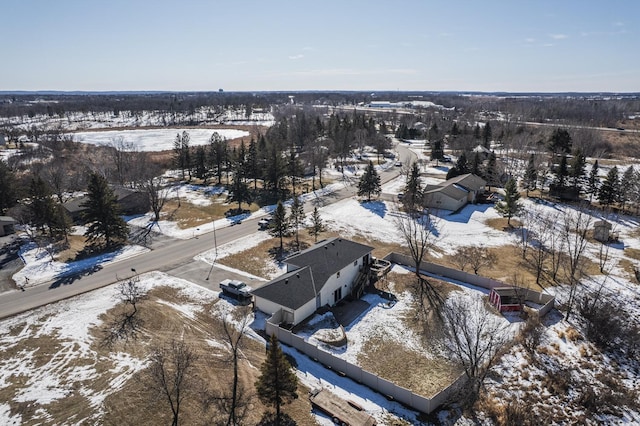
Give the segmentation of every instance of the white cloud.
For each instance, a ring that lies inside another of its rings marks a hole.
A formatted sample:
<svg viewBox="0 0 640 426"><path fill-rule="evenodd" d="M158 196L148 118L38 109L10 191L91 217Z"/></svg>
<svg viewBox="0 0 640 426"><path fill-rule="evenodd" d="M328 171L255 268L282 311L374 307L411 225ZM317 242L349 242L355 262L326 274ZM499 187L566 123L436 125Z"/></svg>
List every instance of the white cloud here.
<svg viewBox="0 0 640 426"><path fill-rule="evenodd" d="M537 40L534 38L527 38L526 37L525 42L529 43L533 43Z"/></svg>
<svg viewBox="0 0 640 426"><path fill-rule="evenodd" d="M554 39L556 40L560 40L568 38L569 37L565 34L550 34L549 36Z"/></svg>
<svg viewBox="0 0 640 426"><path fill-rule="evenodd" d="M295 55L289 56L290 61L291 60L296 60L304 58L304 55L302 54L297 54L299 55Z"/></svg>

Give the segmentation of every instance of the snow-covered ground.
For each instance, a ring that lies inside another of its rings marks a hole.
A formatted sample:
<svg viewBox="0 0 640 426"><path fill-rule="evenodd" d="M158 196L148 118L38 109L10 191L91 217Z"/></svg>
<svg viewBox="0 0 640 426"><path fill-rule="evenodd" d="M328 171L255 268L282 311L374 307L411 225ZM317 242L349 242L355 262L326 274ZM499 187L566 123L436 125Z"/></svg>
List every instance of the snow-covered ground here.
<svg viewBox="0 0 640 426"><path fill-rule="evenodd" d="M101 404L108 395L117 391L138 371L145 367L147 360L134 357L125 352L109 352L109 360L99 359L101 363L111 363L111 368L106 372L97 371L97 354L90 348L94 340L89 331L101 324L99 317L118 302L116 284L58 302L0 321L0 352L7 355L0 357L0 389L6 388L19 378L23 378L12 401L32 404L39 407L37 411L25 419L19 414L10 417L8 401L0 401L0 424L21 424L38 420L48 423L62 421L54 418L47 412L46 406L75 392L80 388L80 393L90 401L93 411L90 423L97 424L102 413ZM182 280L157 272L140 275L139 287L145 292L154 287L167 286L179 289L182 294L192 300L210 301L217 297L216 293ZM53 339L57 344L53 346L54 353L47 353L43 364L38 345L29 351L9 352L12 348L24 343L43 341ZM99 390L93 388L93 383L105 374L110 377L109 386ZM192 302L181 307L184 311L202 309Z"/></svg>
<svg viewBox="0 0 640 426"><path fill-rule="evenodd" d="M47 250L37 247L34 243L29 243L20 248L20 256L24 263L24 267L20 271L13 275L13 279L18 286L29 287L44 283L59 278L79 273L93 268L99 265L104 265L120 261L148 251L150 250L141 246L126 246L113 252L99 255L73 262L62 262L51 259L51 256Z"/></svg>
<svg viewBox="0 0 640 426"><path fill-rule="evenodd" d="M211 136L216 133L223 139L232 139L250 136L250 132L234 129L215 129L193 128L178 128L172 129L162 128L157 129L115 130L111 130L73 133L74 141L95 145L104 145L115 144L120 141L135 148L137 151L153 151L172 150L174 147L174 143L177 133L181 135L185 130L189 135L189 142L190 146L209 145Z"/></svg>
<svg viewBox="0 0 640 426"><path fill-rule="evenodd" d="M358 235L381 241L405 244L394 221L399 214L394 203L382 201L362 202L350 198L319 208L322 219L328 227L346 237ZM456 214L442 213L437 224L438 248L445 253L453 253L458 247L472 245L497 246L516 242L517 236L496 230L485 223L489 220L500 217L491 205L469 205ZM297 359L299 379L311 387L324 386L332 391L356 401L381 420L389 410L405 418L415 420L415 413L389 401L365 387L331 373L294 350L284 349ZM608 216L608 220L614 224L623 244L611 247L610 254L612 267L606 283L607 289L624 303L632 318L640 317L640 291L630 275L617 265L621 259L637 262L625 255L624 248L640 248L640 239L637 235L638 219L626 216ZM410 300L402 296L392 311L388 309L374 296L366 296L374 307L348 331L350 345L341 355L351 361L357 358L358 351L370 333L384 331L411 346L420 344L408 333L399 331L404 329L397 321L398 313ZM25 283L25 277L41 276L51 280L65 268L76 268L75 264L59 264L52 262L45 251L25 247L22 254L27 266L13 278L19 283ZM255 246L268 237L267 233L259 233L218 248L217 259ZM196 228L179 230L173 222L163 221L158 224L161 231L175 237L188 238L212 228L213 222ZM178 189L183 202L202 203L211 202L206 188L183 186ZM530 211L536 209L542 214L563 213L572 209L561 204L540 203L524 200L524 207ZM579 346L565 339L559 344L569 363L579 364L580 356ZM109 259L90 259L77 266L81 270L104 261L115 261L123 256L135 255L141 248L131 247ZM332 185L321 192L306 194L305 199L322 197L324 193L334 191L355 180L356 169L345 172L350 179ZM46 384L51 382L41 378L43 399L64 397L64 389L56 391ZM382 190L386 193L396 193L401 191L404 183L401 178L388 183ZM569 326L560 319L557 324L547 329L549 342L554 342L553 333L557 334ZM8 365L4 360L0 372L0 387L7 376L7 369L12 369L17 361L13 360ZM599 245L589 242L586 253L593 260L597 261ZM559 286L553 290L561 303L566 298L566 288ZM521 361L516 352L502 362L517 366ZM199 255L199 259L212 262L216 254L213 250ZM130 220L132 224L146 225L150 219L145 216ZM9 421L7 408L0 403L0 418ZM269 205L252 215L266 215L275 207ZM481 297L481 293L471 289L464 289L466 296ZM230 220L225 219L216 222L215 227L229 226ZM603 280L605 276L594 276L592 280L594 286ZM88 318L82 323L94 324L98 314L94 313L95 317ZM24 395L40 395L35 383L32 392ZM62 302L63 309L70 309L68 301ZM100 312L107 308L98 305L95 310ZM259 327L262 319L258 318L253 326ZM163 276L162 282L171 281L170 277ZM594 220L603 218L598 214L594 214ZM184 307L185 315L192 311ZM81 341L85 336L78 332ZM34 279L29 285L37 284Z"/></svg>

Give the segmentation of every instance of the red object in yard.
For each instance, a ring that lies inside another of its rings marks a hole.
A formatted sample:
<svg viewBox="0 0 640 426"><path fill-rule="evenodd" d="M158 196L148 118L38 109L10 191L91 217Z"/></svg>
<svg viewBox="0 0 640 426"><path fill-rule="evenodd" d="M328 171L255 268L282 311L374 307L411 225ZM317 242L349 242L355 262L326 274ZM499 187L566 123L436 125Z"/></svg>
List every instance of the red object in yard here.
<svg viewBox="0 0 640 426"><path fill-rule="evenodd" d="M518 297L518 290L513 287L496 287L491 290L489 297L490 303L500 312L516 312L521 310L524 302L521 297Z"/></svg>

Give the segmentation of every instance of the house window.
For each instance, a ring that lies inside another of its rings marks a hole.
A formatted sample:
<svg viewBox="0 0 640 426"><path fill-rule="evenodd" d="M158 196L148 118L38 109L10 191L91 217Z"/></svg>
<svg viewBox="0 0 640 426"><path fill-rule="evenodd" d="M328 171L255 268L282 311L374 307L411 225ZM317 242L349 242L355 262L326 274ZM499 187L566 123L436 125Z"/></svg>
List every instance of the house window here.
<svg viewBox="0 0 640 426"><path fill-rule="evenodd" d="M338 271L336 275L337 278L341 277L340 276L340 271Z"/></svg>
<svg viewBox="0 0 640 426"><path fill-rule="evenodd" d="M358 262L358 260L355 260L353 265L356 266L357 266Z"/></svg>

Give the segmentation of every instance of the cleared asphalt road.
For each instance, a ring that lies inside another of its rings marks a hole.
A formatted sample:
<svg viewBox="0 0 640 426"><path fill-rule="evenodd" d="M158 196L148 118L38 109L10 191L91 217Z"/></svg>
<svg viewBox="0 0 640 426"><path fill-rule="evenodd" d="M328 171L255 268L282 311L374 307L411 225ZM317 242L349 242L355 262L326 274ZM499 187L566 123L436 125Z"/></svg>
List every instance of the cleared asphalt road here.
<svg viewBox="0 0 640 426"><path fill-rule="evenodd" d="M4 318L105 286L131 276L135 273L140 274L156 270L166 272L176 269L184 271L186 265L194 261L195 255L215 248L213 226L210 232L188 240L178 240L137 256L90 270L78 275L66 277L47 283L29 288L24 291L11 291L0 294L0 318ZM254 218L235 225L215 230L215 241L220 245L231 242L259 231L257 223L259 219ZM356 185L350 185L334 193L308 201L305 205L305 211L312 210L314 205L324 206L356 195ZM408 164L416 156L405 147L397 146L401 162ZM400 169L392 168L381 173L381 181L385 183L399 175ZM199 283L211 289L211 282Z"/></svg>

